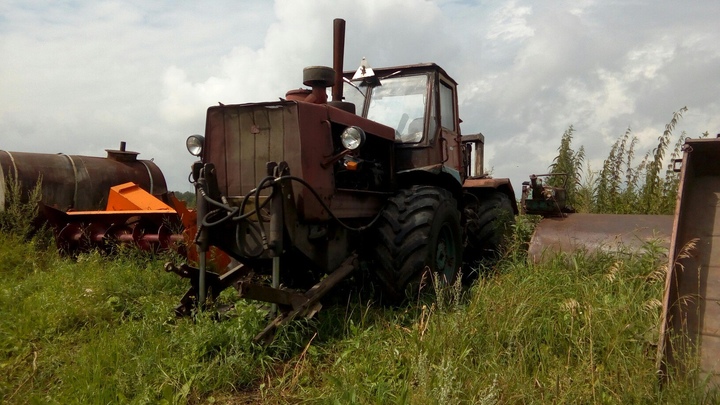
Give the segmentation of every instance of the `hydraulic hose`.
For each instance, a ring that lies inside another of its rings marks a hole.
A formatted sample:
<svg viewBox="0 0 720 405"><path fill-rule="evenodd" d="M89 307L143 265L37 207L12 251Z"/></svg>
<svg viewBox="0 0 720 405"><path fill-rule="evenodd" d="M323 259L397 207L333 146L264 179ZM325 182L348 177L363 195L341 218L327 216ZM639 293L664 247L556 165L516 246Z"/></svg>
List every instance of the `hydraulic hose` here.
<svg viewBox="0 0 720 405"><path fill-rule="evenodd" d="M286 180L290 180L298 182L308 189L326 211L327 211L331 218L344 228L350 231L357 232L361 232L373 226L375 222L379 219L382 213L382 210L367 224L360 227L353 227L345 223L335 215L325 203L315 189L308 183L304 180L298 177L289 175L276 178L275 181Z"/></svg>
<svg viewBox="0 0 720 405"><path fill-rule="evenodd" d="M382 209L368 224L358 227L354 227L347 224L337 217L323 200L319 194L308 182L301 178L290 175L286 175L277 178L270 176L265 177L259 182L257 187L249 191L244 197L240 207L234 207L224 203L215 200L207 195L203 187L199 187L202 196L208 203L219 208L210 212L201 220L201 227L212 227L217 226L228 220L235 222L245 220L253 215L257 215L258 223L250 222L256 229L261 236L263 245L267 249L267 237L263 226L262 225L263 219L259 212L271 201L275 193L274 184L280 181L286 180L298 182L309 191L331 218L334 221L344 228L352 232L361 232L367 230L375 224L382 214ZM273 187L271 194L260 204L260 193L262 189ZM251 195L254 195L254 209L246 213L243 213L247 203ZM219 219L212 222L208 219L222 211L227 211L226 215ZM252 256L257 258L262 252L257 255Z"/></svg>

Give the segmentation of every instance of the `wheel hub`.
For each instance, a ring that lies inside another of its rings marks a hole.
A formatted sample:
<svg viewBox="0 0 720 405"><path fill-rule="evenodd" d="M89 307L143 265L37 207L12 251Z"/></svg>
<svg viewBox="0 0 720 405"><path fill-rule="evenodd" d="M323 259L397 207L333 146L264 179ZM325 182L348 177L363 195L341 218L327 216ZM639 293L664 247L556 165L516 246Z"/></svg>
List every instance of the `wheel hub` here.
<svg viewBox="0 0 720 405"><path fill-rule="evenodd" d="M443 275L446 281L451 281L450 278L454 275L456 265L455 260L456 255L455 246L452 233L448 226L446 224L441 230L438 236L438 239L435 259L436 270Z"/></svg>

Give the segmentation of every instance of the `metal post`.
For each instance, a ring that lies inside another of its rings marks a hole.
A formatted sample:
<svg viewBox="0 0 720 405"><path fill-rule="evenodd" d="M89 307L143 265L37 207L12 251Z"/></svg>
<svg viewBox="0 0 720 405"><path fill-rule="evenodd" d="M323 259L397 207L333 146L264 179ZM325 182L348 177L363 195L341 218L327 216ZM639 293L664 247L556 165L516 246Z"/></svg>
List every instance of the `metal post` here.
<svg viewBox="0 0 720 405"><path fill-rule="evenodd" d="M198 309L202 309L206 302L206 263L208 247L208 230L202 226L202 222L208 211L207 203L202 192L206 187L205 173L203 169L196 185L196 208L198 229L200 229L197 239L197 250L199 262L198 287Z"/></svg>
<svg viewBox="0 0 720 405"><path fill-rule="evenodd" d="M280 256L275 256L272 260L272 288L279 288L280 266ZM276 316L278 309L277 303L273 303L271 307L271 311L272 317Z"/></svg>
<svg viewBox="0 0 720 405"><path fill-rule="evenodd" d="M269 245L272 252L272 288L277 289L280 284L280 257L283 251L284 219L282 190L282 186L277 182L273 184L272 200L271 205L272 209L271 213L269 231L270 236ZM277 304L272 304L271 310L274 317L277 313L278 308ZM281 176L280 170L273 168L273 175L277 177Z"/></svg>
<svg viewBox="0 0 720 405"><path fill-rule="evenodd" d="M203 308L205 304L206 300L206 260L207 252L203 251L198 253L199 261L199 278L198 289L199 287L198 298L199 308Z"/></svg>

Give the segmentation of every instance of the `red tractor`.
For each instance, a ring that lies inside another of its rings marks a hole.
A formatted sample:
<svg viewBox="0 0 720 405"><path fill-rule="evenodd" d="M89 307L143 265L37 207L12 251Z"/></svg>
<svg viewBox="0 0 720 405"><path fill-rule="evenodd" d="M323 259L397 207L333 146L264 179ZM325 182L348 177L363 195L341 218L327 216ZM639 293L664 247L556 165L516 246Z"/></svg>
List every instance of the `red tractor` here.
<svg viewBox="0 0 720 405"><path fill-rule="evenodd" d="M460 136L456 82L435 63L371 69L364 62L357 72L342 72L345 21L335 20L334 68L312 67L304 69L304 83L312 89L291 91L280 101L209 107L204 136L194 135L187 139L188 151L201 159L193 165L191 178L197 190L198 233L195 240L199 256L198 266L167 264L166 269L190 278L192 286L176 311L184 315L233 284L244 298L276 303L281 315L258 337L267 336L278 324L298 316L310 316L318 310L320 297L359 267L373 274L385 296L398 301L424 274L438 274L443 282L453 283L464 261L470 264L496 249L500 236L499 217L511 219L518 210L510 180L491 178L483 173L483 134ZM235 266L223 273L211 271L207 257L210 247L217 247L234 259ZM332 101L327 101L326 88L332 87Z"/></svg>

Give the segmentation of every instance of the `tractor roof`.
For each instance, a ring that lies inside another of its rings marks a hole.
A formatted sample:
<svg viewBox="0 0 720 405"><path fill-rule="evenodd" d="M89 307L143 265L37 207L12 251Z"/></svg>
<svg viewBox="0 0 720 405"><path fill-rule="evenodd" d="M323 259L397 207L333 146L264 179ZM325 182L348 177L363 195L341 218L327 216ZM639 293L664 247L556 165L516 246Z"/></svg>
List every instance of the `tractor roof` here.
<svg viewBox="0 0 720 405"><path fill-rule="evenodd" d="M410 74L438 72L443 76L448 79L457 86L457 82L445 72L445 70L435 63L419 63L421 64L404 65L389 67L372 68L376 77L382 79L382 78L395 73L399 75L405 75ZM352 78L355 71L346 71L342 74L348 78Z"/></svg>

